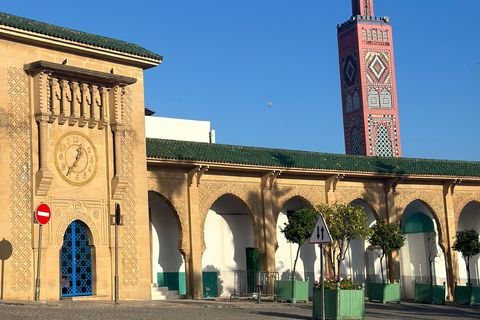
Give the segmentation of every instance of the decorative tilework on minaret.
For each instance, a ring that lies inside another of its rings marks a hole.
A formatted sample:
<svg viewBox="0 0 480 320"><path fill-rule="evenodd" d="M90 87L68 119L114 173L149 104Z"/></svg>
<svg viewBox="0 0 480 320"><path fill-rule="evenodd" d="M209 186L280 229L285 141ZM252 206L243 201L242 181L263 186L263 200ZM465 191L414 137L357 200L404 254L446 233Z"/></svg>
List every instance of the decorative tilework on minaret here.
<svg viewBox="0 0 480 320"><path fill-rule="evenodd" d="M388 17L374 17L373 0L352 0L352 15L349 20L337 26L343 112L345 143L346 154L401 157L401 150L394 65L392 39L392 28Z"/></svg>

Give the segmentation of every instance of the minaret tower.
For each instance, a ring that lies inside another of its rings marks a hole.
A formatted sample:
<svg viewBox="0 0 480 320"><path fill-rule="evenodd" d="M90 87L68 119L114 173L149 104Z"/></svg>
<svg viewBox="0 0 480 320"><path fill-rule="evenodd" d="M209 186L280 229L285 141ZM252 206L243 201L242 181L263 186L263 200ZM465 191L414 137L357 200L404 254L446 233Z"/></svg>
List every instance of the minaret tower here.
<svg viewBox="0 0 480 320"><path fill-rule="evenodd" d="M391 23L388 17L374 17L373 0L352 0L352 15L349 20L337 26L342 100L344 125L345 146L346 154L401 157L401 149L393 52Z"/></svg>

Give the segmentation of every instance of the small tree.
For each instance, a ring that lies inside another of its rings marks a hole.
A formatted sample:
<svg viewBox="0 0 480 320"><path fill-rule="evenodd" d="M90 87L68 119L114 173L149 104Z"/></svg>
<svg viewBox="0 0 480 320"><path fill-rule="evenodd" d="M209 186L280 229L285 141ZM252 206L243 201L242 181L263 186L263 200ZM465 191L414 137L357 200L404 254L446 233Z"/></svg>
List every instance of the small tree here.
<svg viewBox="0 0 480 320"><path fill-rule="evenodd" d="M479 234L473 229L468 230L457 231L456 235L456 239L452 247L456 251L461 252L466 263L466 267L468 279L467 285L471 285L470 270L470 258L480 253L480 245Z"/></svg>
<svg viewBox="0 0 480 320"><path fill-rule="evenodd" d="M365 211L363 207L359 206L335 203L331 205L325 204L318 206L318 210L324 215L325 222L330 232L332 239L332 243L326 246L330 249L326 253L332 265L333 273L338 275L337 280L340 281L340 272L341 262L345 259L345 255L351 241L355 239L365 239L369 236L371 232L367 225L368 220ZM335 259L337 263L337 268L335 265ZM338 274L335 271L338 270Z"/></svg>
<svg viewBox="0 0 480 320"><path fill-rule="evenodd" d="M285 223L285 228L281 229L281 231L284 235L287 241L290 243L298 244L298 247L294 264L292 272L292 281L295 274L296 267L301 247L309 237L312 232L316 222L318 214L315 210L311 209L300 209L291 214L288 218L288 223Z"/></svg>
<svg viewBox="0 0 480 320"><path fill-rule="evenodd" d="M405 236L402 230L398 225L393 223L389 223L385 220L381 220L376 222L371 228L372 233L368 239L371 245L382 249L382 253L380 257L380 261L382 280L384 280L383 262L383 258L389 253L393 251L397 251L404 246L405 242Z"/></svg>

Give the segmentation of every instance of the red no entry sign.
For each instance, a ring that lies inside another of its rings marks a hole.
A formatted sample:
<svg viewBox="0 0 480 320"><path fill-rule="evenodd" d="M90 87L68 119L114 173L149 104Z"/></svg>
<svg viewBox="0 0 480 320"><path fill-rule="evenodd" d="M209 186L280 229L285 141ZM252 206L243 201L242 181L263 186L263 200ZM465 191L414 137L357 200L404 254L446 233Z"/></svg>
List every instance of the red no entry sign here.
<svg viewBox="0 0 480 320"><path fill-rule="evenodd" d="M50 207L46 204L44 203L40 203L37 207L35 211L35 215L36 219L39 224L44 225L48 223L51 217L51 211Z"/></svg>

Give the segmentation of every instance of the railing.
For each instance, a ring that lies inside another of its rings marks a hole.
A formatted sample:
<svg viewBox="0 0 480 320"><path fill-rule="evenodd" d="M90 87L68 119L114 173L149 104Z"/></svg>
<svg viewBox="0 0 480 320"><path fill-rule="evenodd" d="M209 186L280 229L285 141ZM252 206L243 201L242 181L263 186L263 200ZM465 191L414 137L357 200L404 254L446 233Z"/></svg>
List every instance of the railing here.
<svg viewBox="0 0 480 320"><path fill-rule="evenodd" d="M261 295L274 295L275 292L274 287L275 280L278 279L278 272L255 271L253 270L234 270L234 289L233 293L230 297L230 300L237 299L241 297L249 297L254 298L258 293L259 287ZM255 279L257 273L261 272L261 278L264 279L264 283L258 283L259 278Z"/></svg>

